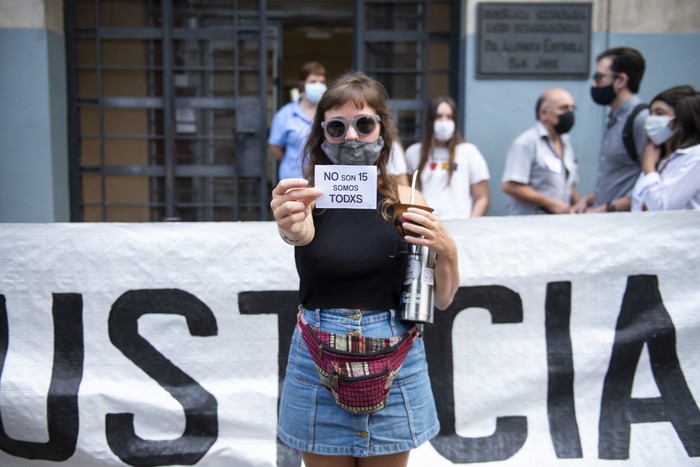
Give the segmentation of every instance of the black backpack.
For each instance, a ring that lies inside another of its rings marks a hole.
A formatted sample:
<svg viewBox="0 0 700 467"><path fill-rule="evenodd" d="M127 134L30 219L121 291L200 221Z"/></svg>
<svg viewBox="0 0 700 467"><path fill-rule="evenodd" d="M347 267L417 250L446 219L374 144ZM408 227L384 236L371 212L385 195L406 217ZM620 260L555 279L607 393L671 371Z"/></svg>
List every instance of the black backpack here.
<svg viewBox="0 0 700 467"><path fill-rule="evenodd" d="M634 138L634 122L637 116L640 112L648 107L648 104L641 103L636 105L626 120L622 134L623 142L628 154L633 161L638 161L639 157L637 153Z"/></svg>

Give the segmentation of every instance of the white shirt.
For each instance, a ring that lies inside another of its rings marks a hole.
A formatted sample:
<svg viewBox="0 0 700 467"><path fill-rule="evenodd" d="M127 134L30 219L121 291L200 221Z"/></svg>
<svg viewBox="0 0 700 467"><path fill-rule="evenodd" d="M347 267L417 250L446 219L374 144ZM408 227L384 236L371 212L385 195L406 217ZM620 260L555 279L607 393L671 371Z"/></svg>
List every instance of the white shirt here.
<svg viewBox="0 0 700 467"><path fill-rule="evenodd" d="M387 164L387 171L392 175L397 176L402 175L407 173L407 171L404 151L401 145L396 142L394 142L392 146L392 150L390 154L389 160Z"/></svg>
<svg viewBox="0 0 700 467"><path fill-rule="evenodd" d="M700 144L688 148L678 149L668 158L660 161L659 171L640 175L632 191L632 211L642 211L644 204L649 211L673 210L700 210Z"/></svg>
<svg viewBox="0 0 700 467"><path fill-rule="evenodd" d="M463 219L471 217L473 201L471 194L471 185L490 179L490 177L486 161L475 145L468 143L461 143L455 147L455 169L451 180L448 184L449 153L447 148L435 148L434 152L429 159L421 175L421 191L429 205L433 208L436 215L442 219ZM413 173L418 167L420 159L421 143L417 143L410 146L405 153L408 173Z"/></svg>

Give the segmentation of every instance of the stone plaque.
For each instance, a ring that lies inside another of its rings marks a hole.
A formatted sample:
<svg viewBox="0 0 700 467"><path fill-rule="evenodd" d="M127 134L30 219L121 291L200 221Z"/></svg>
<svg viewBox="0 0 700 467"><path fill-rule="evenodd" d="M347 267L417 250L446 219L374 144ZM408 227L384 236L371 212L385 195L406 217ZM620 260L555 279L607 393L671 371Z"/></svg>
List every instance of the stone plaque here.
<svg viewBox="0 0 700 467"><path fill-rule="evenodd" d="M477 16L478 32L477 69L477 78L504 79L587 79L589 74L592 3L483 3L478 4Z"/></svg>

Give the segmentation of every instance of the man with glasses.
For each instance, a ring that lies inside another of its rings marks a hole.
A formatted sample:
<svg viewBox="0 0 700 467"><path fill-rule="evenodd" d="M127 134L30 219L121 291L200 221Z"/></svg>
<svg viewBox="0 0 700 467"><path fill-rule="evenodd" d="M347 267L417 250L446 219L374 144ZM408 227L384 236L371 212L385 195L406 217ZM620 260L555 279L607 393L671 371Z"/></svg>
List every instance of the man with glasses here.
<svg viewBox="0 0 700 467"><path fill-rule="evenodd" d="M570 142L568 133L574 124L575 103L570 93L561 88L553 88L544 92L538 99L536 105L536 125L518 136L512 143L508 153L502 181L502 189L509 197L505 206L509 215L545 214L569 214L572 206L580 198L576 188L578 177L578 165Z"/></svg>
<svg viewBox="0 0 700 467"><path fill-rule="evenodd" d="M644 122L649 113L647 109L638 112L629 126L627 121L641 102L637 95L645 69L645 60L638 50L627 47L608 49L598 56L595 72L592 77L591 98L599 105L610 106L610 112L599 155L599 164L598 175L594 192L582 198L573 208L573 212L608 212L629 210L629 200L627 196L632 189L640 172L640 161L646 141ZM631 138L635 151L627 151L624 134L627 128L631 129Z"/></svg>

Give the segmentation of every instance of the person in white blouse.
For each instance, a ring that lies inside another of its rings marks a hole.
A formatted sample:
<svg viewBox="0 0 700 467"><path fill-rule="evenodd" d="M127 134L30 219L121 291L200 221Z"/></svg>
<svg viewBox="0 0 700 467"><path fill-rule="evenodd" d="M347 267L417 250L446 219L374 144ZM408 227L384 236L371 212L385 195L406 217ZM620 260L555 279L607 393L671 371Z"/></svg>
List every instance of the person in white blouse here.
<svg viewBox="0 0 700 467"><path fill-rule="evenodd" d="M643 211L682 210L700 210L700 94L690 86L676 86L661 93L652 100L650 107L650 113L645 125L649 139L643 155L642 172L634 187L631 197L631 210L636 212Z"/></svg>
<svg viewBox="0 0 700 467"><path fill-rule="evenodd" d="M456 105L453 99L447 96L441 96L430 100L424 122L422 141L409 146L405 152L406 162L409 175L418 170L419 176L416 184L437 216L443 219L461 219L486 215L489 204L489 172L485 159L475 145L464 140L459 131Z"/></svg>

